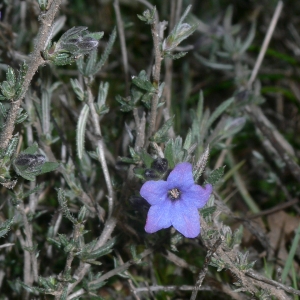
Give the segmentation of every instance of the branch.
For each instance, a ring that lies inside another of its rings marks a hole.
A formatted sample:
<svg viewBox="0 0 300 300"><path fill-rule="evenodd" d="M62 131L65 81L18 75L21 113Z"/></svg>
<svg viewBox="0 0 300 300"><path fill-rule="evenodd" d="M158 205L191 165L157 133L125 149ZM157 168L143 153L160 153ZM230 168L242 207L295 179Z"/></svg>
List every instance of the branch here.
<svg viewBox="0 0 300 300"><path fill-rule="evenodd" d="M193 300L195 300L200 289L202 285L202 283L208 271L208 267L211 261L212 257L215 253L221 244L223 240L221 236L220 236L215 243L212 248L213 249L208 250L207 254L205 258L204 264L198 276L198 278L193 291L190 299Z"/></svg>
<svg viewBox="0 0 300 300"><path fill-rule="evenodd" d="M28 219L26 213L24 209L24 205L25 204L21 203L17 206L17 209L20 213L22 217L24 225L24 230L26 237L25 244L26 242L26 248L28 249L24 249L25 254L26 252L30 253L31 268L32 272L33 279L36 283L38 280L38 272L37 261L35 252L33 248L32 231L31 227L29 224ZM30 274L26 274L26 276L30 276ZM24 278L25 283L26 282L26 278ZM26 260L24 263L26 264Z"/></svg>
<svg viewBox="0 0 300 300"><path fill-rule="evenodd" d="M62 0L54 0L51 4L49 9L46 14L41 14L39 18L41 20L41 24L35 44L33 53L30 56L29 64L27 73L26 73L19 97L12 102L8 113L8 117L4 126L0 139L0 149L5 149L9 142L12 137L16 121L21 103L30 85L31 81L39 66L45 63L44 59L42 58L41 53L46 47L48 42L48 39L51 33L53 21L56 14L58 10Z"/></svg>
<svg viewBox="0 0 300 300"><path fill-rule="evenodd" d="M95 250L99 248L104 245L111 236L112 233L116 225L117 221L115 218L112 217L106 221L104 228L98 241L95 247ZM75 273L75 276L72 277L76 279L76 281L68 285L68 294L72 292L72 291L81 281L90 269L91 265L87 263L81 263ZM68 299L72 299L73 297L71 294L68 298ZM78 292L79 291L75 292L78 293Z"/></svg>
<svg viewBox="0 0 300 300"><path fill-rule="evenodd" d="M103 140L99 120L99 116L96 111L94 104L94 99L90 86L90 80L87 78L85 78L85 82L87 90L88 96L88 98L87 103L90 109L92 123L94 127L95 137L96 135L97 139L96 145L99 151L96 151L98 155L98 159L101 165L106 183L106 184L108 191L108 218L110 218L112 214L114 202L114 197L112 184L107 164L105 156L105 152Z"/></svg>
<svg viewBox="0 0 300 300"><path fill-rule="evenodd" d="M248 82L248 87L249 89L252 85L256 77L262 62L267 49L272 36L278 20L283 7L283 2L279 1L277 5L272 19L266 35L258 57L257 59L250 78Z"/></svg>
<svg viewBox="0 0 300 300"><path fill-rule="evenodd" d="M253 271L249 271L245 273L248 276L259 281L261 281L268 284L273 286L277 288L275 289L280 289L292 294L299 295L300 295L300 290L297 290L291 287L289 287L283 284L273 280L267 278Z"/></svg>
<svg viewBox="0 0 300 300"><path fill-rule="evenodd" d="M159 39L159 32L158 28L159 24L157 16L155 14L154 22L151 26L151 30L153 41L154 46L155 62L153 69L152 75L153 77L153 84L156 88L156 91L153 96L152 99L151 103L150 122L148 130L147 137L149 139L153 133L155 129L157 112L157 107L159 99L159 91L158 93L159 86L161 67L162 55L161 55Z"/></svg>

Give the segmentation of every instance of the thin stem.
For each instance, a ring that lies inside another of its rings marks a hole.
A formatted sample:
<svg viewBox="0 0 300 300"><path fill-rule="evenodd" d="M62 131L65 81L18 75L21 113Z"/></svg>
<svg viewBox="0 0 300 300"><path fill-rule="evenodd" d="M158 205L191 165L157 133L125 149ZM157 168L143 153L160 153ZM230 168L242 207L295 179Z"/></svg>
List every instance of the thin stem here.
<svg viewBox="0 0 300 300"><path fill-rule="evenodd" d="M21 92L17 99L14 99L9 109L8 116L1 134L0 141L0 149L6 148L13 134L16 119L18 115L19 109L22 101L28 89L32 79L38 68L40 66L45 63L44 59L42 58L41 53L47 46L48 37L51 33L53 21L56 14L58 10L62 0L53 0L50 7L46 14L40 15L41 24L36 41L34 46L34 50L30 57L28 68L28 70L25 76Z"/></svg>
<svg viewBox="0 0 300 300"><path fill-rule="evenodd" d="M99 121L99 117L96 111L94 104L94 98L90 87L90 83L88 78L85 78L85 80L88 96L87 104L89 105L90 110L91 114L91 118L94 129L95 134L97 138L96 144L98 149L97 153L98 155L98 159L101 165L106 183L108 191L108 218L110 218L112 214L114 202L114 198L113 189L109 172L106 160L105 155L104 145L102 135Z"/></svg>
<svg viewBox="0 0 300 300"><path fill-rule="evenodd" d="M272 36L278 20L283 7L283 2L279 1L277 5L273 16L262 46L259 55L257 59L250 78L248 82L248 87L249 89L252 85L257 75L259 70L265 54Z"/></svg>
<svg viewBox="0 0 300 300"><path fill-rule="evenodd" d="M272 214L287 208L294 205L298 203L299 201L298 199L294 199L289 201L275 206L269 209L264 210L258 213L257 213L246 217L249 219L253 219L268 215Z"/></svg>
<svg viewBox="0 0 300 300"><path fill-rule="evenodd" d="M291 287L289 287L277 281L269 279L253 271L248 271L244 274L246 274L246 276L250 277L258 281L260 281L268 284L269 285L276 287L276 289L282 290L289 293L296 295L300 295L300 290L297 290Z"/></svg>
<svg viewBox="0 0 300 300"><path fill-rule="evenodd" d="M59 289L58 287L58 291L55 296L55 299L61 299L61 294L62 296L63 291L66 287L68 285L68 281L66 279L70 277L70 275L72 263L75 257L75 255L72 251L68 253L68 254L65 266L63 273L61 277L61 283ZM79 244L80 235L81 224L77 224L74 226L73 237L75 243Z"/></svg>
<svg viewBox="0 0 300 300"><path fill-rule="evenodd" d="M198 278L193 291L190 299L193 300L195 300L197 296L198 292L202 285L204 279L208 271L208 267L211 261L212 257L215 253L222 242L222 240L221 236L220 236L215 243L212 248L213 249L208 250L207 254L205 258L204 264L198 276Z"/></svg>
<svg viewBox="0 0 300 300"><path fill-rule="evenodd" d="M132 259L120 266L106 273L99 278L88 283L91 285L97 284L114 276L125 271L126 270L132 265L138 264L137 263L141 260L153 252L153 249L147 249L138 256L139 259Z"/></svg>
<svg viewBox="0 0 300 300"><path fill-rule="evenodd" d="M38 274L37 261L34 249L33 248L32 232L31 227L29 224L27 216L25 212L24 205L25 204L21 203L17 206L17 208L21 215L23 220L24 226L24 230L26 237L26 247L29 248L28 250L24 249L25 252L29 252L30 254L31 266L33 278L33 279L36 283L38 279Z"/></svg>
<svg viewBox="0 0 300 300"><path fill-rule="evenodd" d="M117 220L112 217L106 221L104 228L98 241L95 247L95 250L104 245L111 236L112 233L117 223ZM81 281L90 269L91 265L87 263L81 263L77 270L76 270L74 278L76 279L76 281L68 286L68 294L72 292L72 291ZM67 298L72 300L73 296L72 296L71 296ZM78 292L79 291L75 292L78 293Z"/></svg>
<svg viewBox="0 0 300 300"><path fill-rule="evenodd" d="M158 93L160 77L161 67L162 55L161 55L159 39L159 33L158 26L159 26L157 17L155 16L154 22L151 26L151 30L153 41L154 46L155 62L153 68L152 76L153 78L153 84L156 88L157 89L152 98L151 105L150 119L149 126L147 134L147 138L149 139L153 133L156 125L157 107L159 99L159 93Z"/></svg>
<svg viewBox="0 0 300 300"><path fill-rule="evenodd" d="M136 152L139 152L142 147L143 147L145 140L145 135L146 119L144 111L141 120L138 115L138 110L139 109L135 108L133 109L133 113L136 125L136 131L137 131L135 144L135 148L134 148Z"/></svg>
<svg viewBox="0 0 300 300"><path fill-rule="evenodd" d="M122 56L123 66L125 75L126 95L128 95L129 89L128 70L129 70L128 65L128 57L125 38L124 25L121 16L120 8L119 4L119 0L115 0L113 5L114 7L115 12L117 21L117 26L120 40Z"/></svg>
<svg viewBox="0 0 300 300"><path fill-rule="evenodd" d="M192 291L196 288L193 286L184 285L178 286L174 285L168 286L164 286L154 285L156 286L143 287L137 288L136 291L137 293L146 292L153 291L151 292L166 291L164 292L173 291ZM214 288L210 286L204 286L197 289L200 291L210 291L214 290Z"/></svg>

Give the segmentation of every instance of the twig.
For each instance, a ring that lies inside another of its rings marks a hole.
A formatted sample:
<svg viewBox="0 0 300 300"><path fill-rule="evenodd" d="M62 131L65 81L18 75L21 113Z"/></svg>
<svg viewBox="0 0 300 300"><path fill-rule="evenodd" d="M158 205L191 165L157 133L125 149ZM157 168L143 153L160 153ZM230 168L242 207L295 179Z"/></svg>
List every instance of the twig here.
<svg viewBox="0 0 300 300"><path fill-rule="evenodd" d="M247 112L250 116L256 125L262 133L270 142L275 149L278 154L281 158L286 164L294 178L300 183L300 168L298 164L292 160L287 152L287 151L278 140L276 137L276 130L270 127L264 119L265 119L265 117L263 113L259 107L253 106L249 106L245 108Z"/></svg>
<svg viewBox="0 0 300 300"><path fill-rule="evenodd" d="M111 218L106 221L104 228L98 241L95 247L95 250L99 248L104 245L111 236L112 233L115 227L117 222L116 218L111 217ZM86 263L81 263L77 270L76 271L74 277L77 280L71 284L69 284L68 289L68 294L79 284L89 270L91 266L90 264ZM71 296L67 298L72 300Z"/></svg>
<svg viewBox="0 0 300 300"><path fill-rule="evenodd" d="M138 263L144 258L153 252L153 249L148 249L138 255L138 259L132 259L128 261L122 265L106 273L99 278L88 283L91 285L97 284L114 276L125 271L126 270L132 265L134 265Z"/></svg>
<svg viewBox="0 0 300 300"><path fill-rule="evenodd" d="M122 56L123 65L124 69L125 79L126 91L126 95L128 95L129 91L129 83L128 74L129 76L128 69L129 71L128 64L128 59L126 43L125 39L124 26L121 16L120 8L119 4L119 0L114 0L114 4L113 4L116 16L117 22L117 26L120 40Z"/></svg>
<svg viewBox="0 0 300 300"><path fill-rule="evenodd" d="M140 152L139 151L143 146L145 142L145 133L146 119L144 111L141 120L138 115L138 110L139 109L135 108L133 109L133 113L135 121L137 134L136 135L135 148L134 148L136 152Z"/></svg>
<svg viewBox="0 0 300 300"><path fill-rule="evenodd" d="M179 290L180 291L192 291L196 288L193 286L189 286L185 285L179 286L174 285L168 286L162 286L156 285L154 286L144 287L138 288L137 287L136 292L140 293L141 292L149 292L149 291L153 292L164 291L166 292ZM199 288L198 291L210 291L215 290L210 286L203 286Z"/></svg>
<svg viewBox="0 0 300 300"><path fill-rule="evenodd" d="M94 99L90 86L90 82L88 78L85 78L85 81L88 95L88 99L87 103L89 106L91 114L91 118L97 140L97 147L99 151L97 151L98 155L98 159L101 165L106 183L106 184L108 191L108 218L110 218L112 214L114 202L114 198L113 189L109 172L105 156L105 153L103 140L100 126L99 121L99 117L95 109L94 103Z"/></svg>
<svg viewBox="0 0 300 300"><path fill-rule="evenodd" d="M223 166L224 161L228 151L228 149L232 141L233 137L230 137L226 139L225 146L226 146L221 152L214 167L214 169L221 168L219 167Z"/></svg>
<svg viewBox="0 0 300 300"><path fill-rule="evenodd" d="M73 261L75 257L75 253L71 251L68 254L63 274L59 275L59 278L61 282L59 285L58 289L57 287L57 292L55 295L55 299L61 299L62 294L64 290L68 284L68 280L67 282L66 278L70 277L71 267ZM77 224L74 226L73 233L73 239L75 243L77 243L81 235L80 231L81 231L82 224Z"/></svg>
<svg viewBox="0 0 300 300"><path fill-rule="evenodd" d="M211 261L213 255L214 255L218 248L221 244L223 240L220 236L215 243L212 248L213 249L209 249L205 258L204 264L201 271L200 272L190 299L191 300L195 300L197 296L198 292L198 291L201 287L203 281L208 271L208 267Z"/></svg>
<svg viewBox="0 0 300 300"><path fill-rule="evenodd" d="M32 234L31 226L30 226L24 209L24 205L25 204L21 203L17 206L17 209L20 213L22 217L24 225L24 230L26 237L26 241L25 239L26 247L29 249L24 249L24 252L28 252L30 253L31 267L33 279L36 283L38 279L38 274L37 261L33 245ZM26 276L30 276L30 271L28 275L27 273ZM25 278L24 279L26 282Z"/></svg>
<svg viewBox="0 0 300 300"><path fill-rule="evenodd" d="M156 125L157 107L159 99L159 93L158 93L160 77L161 67L162 56L161 55L159 37L159 30L158 26L159 26L158 18L155 16L154 22L151 26L151 30L153 41L154 46L155 62L153 68L152 76L153 78L153 84L156 88L156 92L154 94L152 98L151 104L151 108L149 126L147 134L147 139L149 139L154 131Z"/></svg>
<svg viewBox="0 0 300 300"><path fill-rule="evenodd" d="M29 252L28 251L24 251L24 256L23 275L23 279L24 283L30 286L33 282L31 269L31 257ZM23 237L19 229L16 231L16 235L18 238L23 249L24 248L26 247L26 242ZM27 300L29 296L29 295L28 291L24 290L23 292L23 296L24 300Z"/></svg>
<svg viewBox="0 0 300 300"><path fill-rule="evenodd" d="M277 288L275 289L280 289L292 294L299 295L300 295L300 290L297 290L291 287L289 287L279 282L266 278L263 276L253 271L247 271L245 274L250 277L259 281L266 283L275 287Z"/></svg>
<svg viewBox="0 0 300 300"><path fill-rule="evenodd" d="M161 254L165 257L170 261L181 268L184 268L189 270L195 273L195 267L191 265L190 265L183 259L179 257L172 252L168 250L165 252L168 254Z"/></svg>
<svg viewBox="0 0 300 300"><path fill-rule="evenodd" d="M127 270L131 265L137 264L141 260L153 252L153 250L151 249L147 249L139 255L139 260L136 260L132 259L127 262L119 267L112 270L108 272L99 278L88 283L92 285L97 284L104 281L105 280L109 279L109 278ZM75 298L74 294L71 294L67 299L69 300ZM85 290L83 289L81 289L76 292L77 293L75 294L80 293ZM88 268L85 267L85 272L87 272ZM74 287L72 283L72 285L71 284L73 290ZM69 291L71 290L69 286ZM89 266L91 265L85 264Z"/></svg>
<svg viewBox="0 0 300 300"><path fill-rule="evenodd" d="M130 289L131 293L136 300L141 300L139 296L137 294L136 289L133 282L131 274L127 271L125 271L124 274L128 277L127 280L130 287ZM116 254L119 261L119 265L123 265L124 263L124 262L121 256L117 250L115 249Z"/></svg>
<svg viewBox="0 0 300 300"><path fill-rule="evenodd" d="M249 219L254 219L263 216L272 214L277 212L278 211L285 209L298 203L299 203L299 200L297 199L293 199L293 200L283 203L271 208L249 216L246 217Z"/></svg>
<svg viewBox="0 0 300 300"><path fill-rule="evenodd" d="M15 243L6 243L1 245L0 244L0 249L3 248L9 247L15 245Z"/></svg>
<svg viewBox="0 0 300 300"><path fill-rule="evenodd" d="M277 5L273 16L262 46L259 55L257 59L250 78L248 82L248 88L252 88L251 87L257 75L262 62L267 49L272 36L275 28L282 9L283 7L283 2L279 1Z"/></svg>
<svg viewBox="0 0 300 300"><path fill-rule="evenodd" d="M31 54L27 72L25 76L21 92L18 98L13 100L9 109L8 116L5 123L1 134L0 141L0 149L6 148L13 134L16 119L18 115L19 109L22 101L27 91L31 81L39 66L45 63L41 55L41 51L45 50L48 37L51 33L52 25L56 14L58 10L62 0L53 0L49 9L46 13L40 16L41 24L35 44L33 53Z"/></svg>

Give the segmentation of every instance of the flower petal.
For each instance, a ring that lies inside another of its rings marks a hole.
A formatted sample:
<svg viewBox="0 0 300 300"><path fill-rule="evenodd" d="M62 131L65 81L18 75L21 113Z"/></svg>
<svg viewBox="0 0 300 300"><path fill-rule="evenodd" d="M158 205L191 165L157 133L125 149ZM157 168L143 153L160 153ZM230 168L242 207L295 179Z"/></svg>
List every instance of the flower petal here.
<svg viewBox="0 0 300 300"><path fill-rule="evenodd" d="M182 201L177 201L172 208L171 220L174 228L186 237L189 238L193 238L197 237L200 233L200 219L198 211L195 206L186 205L186 203Z"/></svg>
<svg viewBox="0 0 300 300"><path fill-rule="evenodd" d="M178 188L182 191L189 188L190 186L194 184L194 181L192 171L192 165L189 163L185 162L183 163L177 164L173 170L172 170L167 179L168 184L170 189L171 188Z"/></svg>
<svg viewBox="0 0 300 300"><path fill-rule="evenodd" d="M145 231L149 233L153 233L161 229L170 227L172 225L170 216L171 202L167 200L162 203L163 204L151 206L148 212L147 219L145 227Z"/></svg>
<svg viewBox="0 0 300 300"><path fill-rule="evenodd" d="M199 185L194 184L194 185L187 190L182 193L181 198L187 205L193 205L200 209L200 208L204 207L208 200L212 192L212 185L208 184L204 187L204 188Z"/></svg>
<svg viewBox="0 0 300 300"><path fill-rule="evenodd" d="M149 204L154 205L158 204L165 200L166 200L168 193L168 184L166 181L160 180L158 181L148 181L144 183L140 191L141 196L145 199L146 199Z"/></svg>

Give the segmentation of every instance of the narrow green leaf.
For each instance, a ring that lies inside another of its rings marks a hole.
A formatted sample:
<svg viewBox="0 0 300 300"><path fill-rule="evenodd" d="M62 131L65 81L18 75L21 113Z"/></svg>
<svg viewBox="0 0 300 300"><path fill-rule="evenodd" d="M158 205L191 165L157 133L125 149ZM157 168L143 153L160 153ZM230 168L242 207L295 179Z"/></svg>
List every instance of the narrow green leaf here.
<svg viewBox="0 0 300 300"><path fill-rule="evenodd" d="M234 66L230 64L224 64L213 62L210 61L203 57L198 54L194 53L195 58L204 65L214 69L223 70L233 70L233 68Z"/></svg>
<svg viewBox="0 0 300 300"><path fill-rule="evenodd" d="M185 143L184 141L183 149L188 150L190 147L192 143L192 136L191 129L189 129L188 134L186 136Z"/></svg>
<svg viewBox="0 0 300 300"><path fill-rule="evenodd" d="M37 152L38 148L38 145L35 141L31 146L27 148L23 151L22 152L22 153L29 154L35 154Z"/></svg>
<svg viewBox="0 0 300 300"><path fill-rule="evenodd" d="M254 22L256 21L252 22L251 28L249 33L246 39L242 45L241 46L239 50L239 53L242 54L249 48L252 43L255 36L256 26L256 22Z"/></svg>
<svg viewBox="0 0 300 300"><path fill-rule="evenodd" d="M225 166L221 167L212 171L206 181L206 182L211 184L214 185L223 177L224 173Z"/></svg>
<svg viewBox="0 0 300 300"><path fill-rule="evenodd" d="M299 249L300 233L300 223L295 233L294 239L293 240L292 245L289 252L288 258L285 264L282 274L282 282L285 283L287 277L293 263L294 257L298 247Z"/></svg>
<svg viewBox="0 0 300 300"><path fill-rule="evenodd" d="M102 67L105 63L108 57L112 50L113 45L115 41L117 32L115 27L110 37L107 45L102 55L101 56L100 60L96 66L93 74L96 74Z"/></svg>
<svg viewBox="0 0 300 300"><path fill-rule="evenodd" d="M9 84L13 87L15 86L16 82L16 78L14 69L10 67L8 67L7 70L6 74L6 78Z"/></svg>
<svg viewBox="0 0 300 300"><path fill-rule="evenodd" d="M172 127L173 123L174 115L173 117L167 120L164 124L150 139L150 140L155 142L158 143L165 142L167 140L168 134L169 129Z"/></svg>
<svg viewBox="0 0 300 300"><path fill-rule="evenodd" d="M42 167L38 175L39 175L53 171L59 167L60 163L56 162L45 162L42 166Z"/></svg>
<svg viewBox="0 0 300 300"><path fill-rule="evenodd" d="M207 128L211 128L210 127L217 118L233 103L234 99L233 97L225 101L220 105L216 108L216 109L212 114L209 119L207 123Z"/></svg>
<svg viewBox="0 0 300 300"><path fill-rule="evenodd" d="M84 104L79 117L77 125L76 136L77 152L79 159L82 159L84 150L84 146L85 136L86 125L89 113L89 106L86 104Z"/></svg>
<svg viewBox="0 0 300 300"><path fill-rule="evenodd" d="M20 109L19 112L18 116L16 120L16 124L19 124L25 121L28 117L28 113L27 112L23 112L22 114L23 109Z"/></svg>
<svg viewBox="0 0 300 300"><path fill-rule="evenodd" d="M7 148L6 147L5 154L3 155L10 157L15 153L17 145L18 145L19 139L19 135L17 134L18 135L14 135L10 141Z"/></svg>
<svg viewBox="0 0 300 300"><path fill-rule="evenodd" d="M97 49L94 49L89 55L87 59L87 60L84 73L85 76L89 76L93 74L94 72L95 67L97 60Z"/></svg>
<svg viewBox="0 0 300 300"><path fill-rule="evenodd" d="M95 283L92 282L88 284L89 291L90 290L95 290L95 291L100 289L102 287L108 282L106 281L103 281ZM101 300L105 298L101 298L100 296L99 300Z"/></svg>
<svg viewBox="0 0 300 300"><path fill-rule="evenodd" d="M77 97L80 101L83 101L85 97L83 89L81 85L77 79L70 79L70 82L73 89Z"/></svg>
<svg viewBox="0 0 300 300"><path fill-rule="evenodd" d="M0 224L0 237L1 237L7 234L7 233L10 229L10 227L12 224L14 220L14 218L10 218L12 219L9 219L5 221Z"/></svg>
<svg viewBox="0 0 300 300"><path fill-rule="evenodd" d="M175 166L174 159L173 148L172 141L171 139L165 144L164 155L168 162L170 168L174 168Z"/></svg>
<svg viewBox="0 0 300 300"><path fill-rule="evenodd" d="M139 77L134 76L133 78L132 76L132 83L139 87L140 88L149 92L150 92L154 93L156 90L155 88L150 81L150 80L142 78L138 76Z"/></svg>
<svg viewBox="0 0 300 300"><path fill-rule="evenodd" d="M99 41L103 36L104 34L104 32L92 32L94 33L89 33L83 37L90 37L94 39Z"/></svg>
<svg viewBox="0 0 300 300"><path fill-rule="evenodd" d="M67 202L65 198L65 193L62 189L58 189L58 200L63 212L64 216L70 220L74 225L77 224L77 220L74 218L69 209L67 205ZM64 235L59 235L60 240L62 244L66 247L69 245L69 242L67 238L66 239Z"/></svg>
<svg viewBox="0 0 300 300"><path fill-rule="evenodd" d="M209 216L210 215L211 215L215 212L216 208L216 206L210 206L212 207L208 207L204 208L200 211L202 216L205 218Z"/></svg>
<svg viewBox="0 0 300 300"><path fill-rule="evenodd" d="M8 99L13 99L14 95L15 95L15 91L14 87L10 85L7 81L4 81L0 86L1 91L4 96Z"/></svg>

